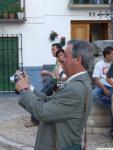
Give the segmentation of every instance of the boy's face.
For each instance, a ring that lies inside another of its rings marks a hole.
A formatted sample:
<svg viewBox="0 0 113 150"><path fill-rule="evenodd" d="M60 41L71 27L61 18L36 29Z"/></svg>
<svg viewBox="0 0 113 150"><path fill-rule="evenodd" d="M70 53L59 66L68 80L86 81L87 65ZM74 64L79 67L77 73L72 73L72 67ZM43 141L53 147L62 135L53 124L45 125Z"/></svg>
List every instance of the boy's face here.
<svg viewBox="0 0 113 150"><path fill-rule="evenodd" d="M56 53L58 49L56 46L52 46L51 51L53 56L56 57Z"/></svg>
<svg viewBox="0 0 113 150"><path fill-rule="evenodd" d="M61 52L57 55L57 58L58 62L62 63L63 61L64 54L65 53Z"/></svg>
<svg viewBox="0 0 113 150"><path fill-rule="evenodd" d="M113 61L113 51L108 55L106 55L106 59L110 62L111 61Z"/></svg>

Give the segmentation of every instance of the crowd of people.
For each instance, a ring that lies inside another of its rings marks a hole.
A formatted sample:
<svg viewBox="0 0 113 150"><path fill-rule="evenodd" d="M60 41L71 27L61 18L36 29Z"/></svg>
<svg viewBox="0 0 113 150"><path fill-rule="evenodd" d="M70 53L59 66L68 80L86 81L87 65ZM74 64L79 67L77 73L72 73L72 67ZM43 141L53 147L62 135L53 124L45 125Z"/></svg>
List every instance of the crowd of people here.
<svg viewBox="0 0 113 150"><path fill-rule="evenodd" d="M92 76L95 81L95 87L92 91L91 80L88 74L88 70L93 66L94 60L93 51L93 47L91 43L83 40L71 40L67 43L66 50L62 49L61 45L58 43L53 44L51 48L52 55L56 58L56 64L52 72L46 71L48 70L43 70L41 73L42 78L44 78L44 86L41 92L40 90L34 88L29 82L28 75L21 76L19 81L17 82L15 87L17 91L21 93L19 104L23 107L32 115L31 122L35 125L39 125L35 146L34 150L82 150L82 136L84 129L86 126L88 117L91 110L92 102L93 100L98 103L105 107L109 107L112 111L112 106L113 84L113 47L106 47L103 51L103 59L95 64ZM111 110L111 135L113 139L113 116ZM56 79L55 87L51 87L53 79ZM52 92L48 91L52 88Z"/></svg>

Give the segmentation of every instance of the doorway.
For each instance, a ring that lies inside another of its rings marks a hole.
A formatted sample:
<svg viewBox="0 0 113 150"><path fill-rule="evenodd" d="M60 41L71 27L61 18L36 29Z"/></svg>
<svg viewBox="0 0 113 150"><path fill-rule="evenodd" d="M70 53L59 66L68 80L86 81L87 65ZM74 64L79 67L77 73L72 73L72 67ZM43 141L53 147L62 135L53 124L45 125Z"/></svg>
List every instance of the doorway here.
<svg viewBox="0 0 113 150"><path fill-rule="evenodd" d="M75 21L72 21L71 24L71 38L74 39L78 39L87 40L91 42L93 41L100 40L108 40L108 24L109 22L105 21L107 22L101 22L97 21L99 22L95 21L95 22L86 21L82 22L84 21L79 22Z"/></svg>

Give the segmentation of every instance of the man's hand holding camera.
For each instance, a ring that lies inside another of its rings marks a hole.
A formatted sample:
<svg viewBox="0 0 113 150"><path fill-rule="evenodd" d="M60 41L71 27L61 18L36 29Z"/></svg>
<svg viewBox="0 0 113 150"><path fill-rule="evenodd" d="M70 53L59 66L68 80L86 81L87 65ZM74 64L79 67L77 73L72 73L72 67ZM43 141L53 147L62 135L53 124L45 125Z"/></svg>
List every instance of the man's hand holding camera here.
<svg viewBox="0 0 113 150"><path fill-rule="evenodd" d="M15 87L15 91L19 93L22 91L29 89L30 86L27 74L22 72L21 74L19 71L16 71L16 75L18 76L18 80L14 83L16 84Z"/></svg>

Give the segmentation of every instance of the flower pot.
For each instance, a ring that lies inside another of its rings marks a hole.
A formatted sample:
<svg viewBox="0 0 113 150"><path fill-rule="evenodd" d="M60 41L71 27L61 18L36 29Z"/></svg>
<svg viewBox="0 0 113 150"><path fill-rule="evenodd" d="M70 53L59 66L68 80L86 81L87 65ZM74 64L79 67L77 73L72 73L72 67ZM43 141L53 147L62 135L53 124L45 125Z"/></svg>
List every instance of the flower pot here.
<svg viewBox="0 0 113 150"><path fill-rule="evenodd" d="M65 45L66 41L65 37L63 37L60 39L60 43L63 47Z"/></svg>
<svg viewBox="0 0 113 150"><path fill-rule="evenodd" d="M8 13L4 13L3 16L4 19L8 19Z"/></svg>
<svg viewBox="0 0 113 150"><path fill-rule="evenodd" d="M15 19L15 13L9 13L9 19Z"/></svg>

